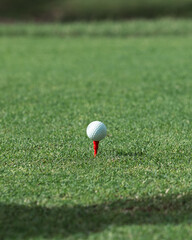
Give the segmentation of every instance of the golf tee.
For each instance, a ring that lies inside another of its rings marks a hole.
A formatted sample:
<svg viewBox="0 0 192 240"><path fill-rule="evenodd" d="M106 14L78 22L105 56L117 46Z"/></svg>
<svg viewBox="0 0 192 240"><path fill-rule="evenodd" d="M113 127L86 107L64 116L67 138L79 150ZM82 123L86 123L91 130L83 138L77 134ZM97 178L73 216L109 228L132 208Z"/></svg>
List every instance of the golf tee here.
<svg viewBox="0 0 192 240"><path fill-rule="evenodd" d="M94 157L96 157L99 143L99 141L93 141L94 155Z"/></svg>

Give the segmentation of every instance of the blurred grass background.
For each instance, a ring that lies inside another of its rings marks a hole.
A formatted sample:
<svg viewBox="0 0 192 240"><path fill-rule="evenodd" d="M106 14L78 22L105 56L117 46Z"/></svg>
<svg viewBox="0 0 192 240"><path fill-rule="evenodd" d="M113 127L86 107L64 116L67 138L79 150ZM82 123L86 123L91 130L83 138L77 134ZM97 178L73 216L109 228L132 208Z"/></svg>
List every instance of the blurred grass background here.
<svg viewBox="0 0 192 240"><path fill-rule="evenodd" d="M192 0L123 0L53 0L35 0L31 1L21 0L0 0L0 21L9 21L16 20L20 21L24 20L47 21L57 21L61 22L65 21L84 20L103 20L109 19L113 20L118 19L146 18L173 17L192 18Z"/></svg>
<svg viewBox="0 0 192 240"><path fill-rule="evenodd" d="M7 36L11 37L13 36L40 37L44 37L46 40L46 37L76 37L85 36L94 38L97 37L108 37L112 38L125 37L145 37L149 36L153 37L158 36L192 36L192 21L189 19L179 19L163 18L161 19L157 19L149 20L139 19L132 21L108 21L74 22L60 23L38 24L31 22L27 24L22 22L13 24L0 24L0 37Z"/></svg>

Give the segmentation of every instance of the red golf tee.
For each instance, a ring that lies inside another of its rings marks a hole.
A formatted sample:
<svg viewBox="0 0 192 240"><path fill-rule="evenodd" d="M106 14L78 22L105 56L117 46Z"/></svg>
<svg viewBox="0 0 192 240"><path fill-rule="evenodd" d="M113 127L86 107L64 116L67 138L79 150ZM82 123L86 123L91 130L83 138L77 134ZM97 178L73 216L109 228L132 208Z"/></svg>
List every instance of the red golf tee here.
<svg viewBox="0 0 192 240"><path fill-rule="evenodd" d="M94 155L94 157L96 157L99 143L99 141L93 141Z"/></svg>

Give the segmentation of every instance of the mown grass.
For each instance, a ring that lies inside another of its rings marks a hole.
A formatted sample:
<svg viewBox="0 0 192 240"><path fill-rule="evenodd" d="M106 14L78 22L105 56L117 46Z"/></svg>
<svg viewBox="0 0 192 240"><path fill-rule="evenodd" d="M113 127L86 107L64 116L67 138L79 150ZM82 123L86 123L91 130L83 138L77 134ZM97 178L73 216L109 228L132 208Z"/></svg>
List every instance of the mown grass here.
<svg viewBox="0 0 192 240"><path fill-rule="evenodd" d="M134 37L136 36L111 38L102 36L95 37L83 36L74 38L70 37L62 38L55 36L43 37L34 35L9 37L5 35L0 37L0 64L1 68L0 83L0 190L0 239L177 239L191 239L192 235L191 192L192 188L191 181L192 166L191 161L191 120L192 116L191 103L192 72L191 67L191 33L181 35L168 34ZM103 121L108 129L108 136L100 144L98 156L93 158L92 142L86 136L86 126L93 120Z"/></svg>
<svg viewBox="0 0 192 240"><path fill-rule="evenodd" d="M77 37L81 36L96 37L124 37L133 36L137 37L142 36L162 36L176 35L187 36L192 34L192 21L188 19L189 20L183 20L168 18L164 18L156 20L150 21L146 20L122 21L104 21L99 22L95 21L91 22L80 22L60 24L59 23L45 24L36 24L32 23L26 24L22 23L8 24L0 24L0 36L25 36L32 37L30 36L49 37L53 37L51 36L60 37Z"/></svg>

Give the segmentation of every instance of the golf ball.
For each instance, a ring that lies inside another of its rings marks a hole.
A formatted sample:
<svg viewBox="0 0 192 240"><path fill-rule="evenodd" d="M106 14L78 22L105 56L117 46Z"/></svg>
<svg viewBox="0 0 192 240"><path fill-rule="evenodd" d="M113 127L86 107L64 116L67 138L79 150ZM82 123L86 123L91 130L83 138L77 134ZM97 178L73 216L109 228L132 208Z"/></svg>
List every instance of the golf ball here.
<svg viewBox="0 0 192 240"><path fill-rule="evenodd" d="M94 141L99 141L103 139L107 134L107 129L103 122L98 121L94 121L90 123L87 128L86 133L87 131L87 136Z"/></svg>

